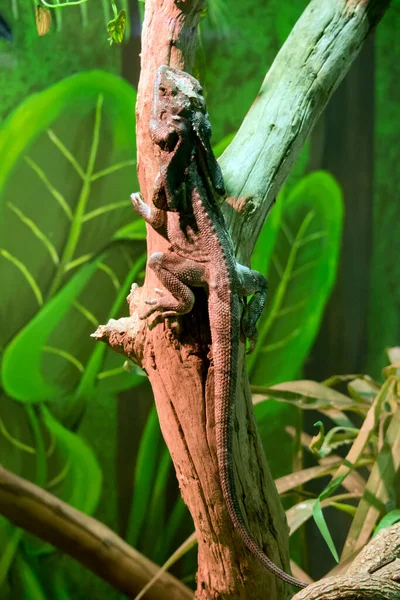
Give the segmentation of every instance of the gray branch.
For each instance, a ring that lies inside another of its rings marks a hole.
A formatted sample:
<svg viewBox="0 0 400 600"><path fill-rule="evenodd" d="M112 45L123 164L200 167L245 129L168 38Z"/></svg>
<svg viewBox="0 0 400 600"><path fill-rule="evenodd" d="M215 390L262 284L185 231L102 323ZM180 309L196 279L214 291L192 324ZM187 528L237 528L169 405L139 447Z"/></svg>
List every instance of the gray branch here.
<svg viewBox="0 0 400 600"><path fill-rule="evenodd" d="M390 527L383 529L358 555L353 561L345 574L325 578L309 586L294 596L293 600L400 600L400 522Z"/></svg>
<svg viewBox="0 0 400 600"><path fill-rule="evenodd" d="M278 193L300 152L310 131L359 52L366 38L389 6L391 0L312 0L297 23L272 65L251 108L234 139L220 159L228 194L237 198L247 200L247 209L237 213L228 202L224 209L226 218L236 244L240 262L248 262L259 232Z"/></svg>
<svg viewBox="0 0 400 600"><path fill-rule="evenodd" d="M151 580L160 568L127 544L106 526L76 509L32 483L8 471L0 465L0 513L16 526L20 527L46 541L79 561L122 593L134 597ZM157 600L167 597L172 600L192 600L193 595L190 589L168 573L164 573L146 595L147 600Z"/></svg>

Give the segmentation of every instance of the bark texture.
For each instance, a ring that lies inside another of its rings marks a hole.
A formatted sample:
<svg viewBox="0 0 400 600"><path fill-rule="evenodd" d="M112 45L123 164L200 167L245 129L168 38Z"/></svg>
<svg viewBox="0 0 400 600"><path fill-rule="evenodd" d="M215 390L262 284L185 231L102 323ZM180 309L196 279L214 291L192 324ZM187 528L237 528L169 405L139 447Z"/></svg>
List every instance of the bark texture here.
<svg viewBox="0 0 400 600"><path fill-rule="evenodd" d="M149 327L137 317L137 311L145 299L154 297L154 288L161 285L148 268L144 286L128 296L130 316L100 327L94 335L131 359L147 372L153 389L162 431L173 460L182 495L193 517L199 546L199 560L197 597L202 600L286 599L292 594L285 584L263 569L247 551L231 525L221 492L216 457L214 422L213 371L209 359L210 338L205 294L197 291L194 310L174 324L160 321ZM313 0L299 21L268 74L257 98L235 139L221 160L229 194L244 201L226 203L225 211L241 262L248 262L255 240L278 191L314 123L361 47L364 39L388 6L388 0ZM155 71L160 64L167 64L190 72L195 49L197 23L205 0L146 0L146 14L143 29L141 66L137 110L138 167L141 191L145 201L149 203L159 162L148 132ZM273 562L289 573L288 528L276 489L267 466L255 425L250 394L242 352L236 411L234 449L237 488L250 529ZM148 254L167 250L169 244L154 230L148 229ZM243 207L236 212L232 206Z"/></svg>
<svg viewBox="0 0 400 600"><path fill-rule="evenodd" d="M400 596L400 523L382 530L358 555L353 561L345 574L323 579L311 585L294 596L293 600L398 600Z"/></svg>
<svg viewBox="0 0 400 600"><path fill-rule="evenodd" d="M79 561L122 593L134 598L146 584L160 570L157 566L127 544L107 527L92 518L77 510L35 485L15 475L0 467L0 513L10 520L15 525L24 529L46 541ZM192 592L171 575L164 573L146 595L146 600L158 600L166 597L172 600L192 600L193 596Z"/></svg>

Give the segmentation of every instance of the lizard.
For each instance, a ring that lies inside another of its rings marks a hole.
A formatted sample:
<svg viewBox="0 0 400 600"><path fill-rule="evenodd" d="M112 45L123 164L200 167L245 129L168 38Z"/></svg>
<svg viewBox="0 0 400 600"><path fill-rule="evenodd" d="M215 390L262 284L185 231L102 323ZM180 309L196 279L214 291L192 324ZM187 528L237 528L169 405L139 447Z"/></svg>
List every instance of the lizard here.
<svg viewBox="0 0 400 600"><path fill-rule="evenodd" d="M264 275L236 262L233 244L220 207L225 195L223 176L210 144L211 127L200 83L191 74L163 65L157 70L150 122L150 135L160 154L160 167L154 183L151 206L144 202L139 192L131 195L134 209L153 227L166 237L170 245L168 252L154 252L147 262L165 289L155 289L155 297L145 301L146 307L139 316L143 320L155 313L164 318L175 317L192 311L195 299L192 287L203 287L207 292L214 378L215 416L217 461L222 493L232 522L247 548L267 569L289 584L303 588L306 584L286 573L274 564L258 544L248 528L241 510L235 485L233 461L233 425L238 369L238 360L241 334L250 341L250 352L254 347L257 336L256 324L265 304L268 285ZM251 295L250 301L246 304L245 299Z"/></svg>

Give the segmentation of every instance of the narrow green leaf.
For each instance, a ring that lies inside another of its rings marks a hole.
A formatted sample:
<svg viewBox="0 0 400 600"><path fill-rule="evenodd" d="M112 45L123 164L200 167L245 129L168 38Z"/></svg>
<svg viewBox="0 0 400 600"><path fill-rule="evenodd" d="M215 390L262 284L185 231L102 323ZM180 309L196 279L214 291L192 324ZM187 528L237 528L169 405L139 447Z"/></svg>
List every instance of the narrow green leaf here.
<svg viewBox="0 0 400 600"><path fill-rule="evenodd" d="M165 446L160 459L156 476L154 482L150 504L148 508L147 519L147 523L143 537L143 542L141 546L143 553L156 562L159 562L159 557L155 555L155 549L157 541L160 536L160 532L164 531L165 524L166 502L168 489L167 489L171 465L171 459L170 454L166 446Z"/></svg>
<svg viewBox="0 0 400 600"><path fill-rule="evenodd" d="M353 411L365 416L366 409L370 407L362 401L355 401L343 394L333 389L311 380L300 380L281 383L268 387L256 386L252 385L251 389L254 395L253 400L254 404L263 403L267 398L272 398L277 401L292 404L304 410L325 410L333 408L342 411Z"/></svg>
<svg viewBox="0 0 400 600"><path fill-rule="evenodd" d="M134 370L129 372L125 369L120 356L116 355L115 359L109 352L106 356L104 367L107 369L99 373L96 380L96 393L101 393L112 394L133 388L142 383L144 373L139 374ZM108 366L112 363L118 366L109 369Z"/></svg>
<svg viewBox="0 0 400 600"><path fill-rule="evenodd" d="M390 422L386 432L383 445L379 452L375 463L372 469L354 518L343 549L343 559L368 542L376 524L380 516L384 513L394 491L396 477L400 469L400 411L397 409ZM390 392L400 401L393 385Z"/></svg>
<svg viewBox="0 0 400 600"><path fill-rule="evenodd" d="M322 512L321 503L320 498L317 498L314 505L313 512L313 516L316 523L320 532L324 539L336 562L339 562L339 557L335 546L329 530Z"/></svg>
<svg viewBox="0 0 400 600"><path fill-rule="evenodd" d="M24 444L10 434L6 428L4 423L0 418L0 432L2 436L17 448L23 451L34 454L35 453L35 449L25 444Z"/></svg>
<svg viewBox="0 0 400 600"><path fill-rule="evenodd" d="M103 263L99 263L99 269L103 270L108 276L109 277L112 284L116 291L118 292L121 287L121 285L116 274L115 273L109 266Z"/></svg>
<svg viewBox="0 0 400 600"><path fill-rule="evenodd" d="M125 161L112 165L109 167L93 174L91 178L92 181L96 181L95 180L120 170L128 166L135 166L136 164L136 160L132 159ZM130 201L127 200L125 204Z"/></svg>
<svg viewBox="0 0 400 600"><path fill-rule="evenodd" d="M4 583L15 556L20 541L24 532L20 529L13 526L1 516L0 521L0 528L2 543L2 551L0 555L0 589Z"/></svg>
<svg viewBox="0 0 400 600"><path fill-rule="evenodd" d="M24 600L47 600L45 592L34 570L24 558L20 551L16 557L12 575L12 588L16 598L20 598Z"/></svg>
<svg viewBox="0 0 400 600"><path fill-rule="evenodd" d="M94 327L97 327L99 320L94 316L92 312L79 302L75 301L73 304L74 308L80 312Z"/></svg>
<svg viewBox="0 0 400 600"><path fill-rule="evenodd" d="M302 500L298 503L286 511L286 516L291 536L312 516L317 499L310 499ZM321 502L321 509L331 506L333 504L347 500L353 500L357 498L357 494L349 493L344 493L326 499Z"/></svg>
<svg viewBox="0 0 400 600"><path fill-rule="evenodd" d="M19 414L20 416L18 424L20 432L24 431L25 435L29 434L29 440L32 446L23 448L19 445L12 444L20 457L20 450L26 450L33 447L35 460L34 471L30 478L38 485L43 485L45 481L47 472L45 450L42 435L37 417L31 406L20 407L11 405L11 401L3 397L3 403L8 403L8 414L12 414L14 418ZM2 541L2 551L0 554L0 589L14 561L18 549L25 533L22 529L17 528L5 519L0 518L0 538ZM7 456L2 447L2 463L7 467L10 463ZM20 461L22 470L26 462L26 454L24 459ZM17 466L14 462L14 468Z"/></svg>
<svg viewBox="0 0 400 600"><path fill-rule="evenodd" d="M123 208L125 209L129 205L127 201L121 201L119 202L111 203L98 208L90 212L86 213L82 219L83 224L84 223L92 219L111 211L116 210Z"/></svg>
<svg viewBox="0 0 400 600"><path fill-rule="evenodd" d="M396 509L391 511L382 518L376 527L374 533L372 537L375 537L379 531L396 523L400 521L400 509Z"/></svg>
<svg viewBox="0 0 400 600"><path fill-rule="evenodd" d="M378 422L380 413L385 400L393 388L393 382L386 381L370 409L360 429L357 437L342 464L339 468L330 482L321 493L315 503L313 513L314 519L334 557L338 561L337 553L323 515L321 507L321 502L329 498L338 488L343 482L348 475L356 466L357 461L359 460Z"/></svg>
<svg viewBox="0 0 400 600"><path fill-rule="evenodd" d="M49 435L54 442L54 450L48 458L49 479L41 485L72 506L88 514L92 514L96 508L100 497L102 482L102 472L93 451L81 437L65 428L57 421L43 404L40 409L43 424ZM23 542L24 549L27 554L33 556L40 556L54 552L55 548L32 535L24 533Z"/></svg>
<svg viewBox="0 0 400 600"><path fill-rule="evenodd" d="M331 506L339 510L344 513L349 515L353 518L356 513L356 509L357 510L355 506L343 503L337 502L332 502Z"/></svg>
<svg viewBox="0 0 400 600"><path fill-rule="evenodd" d="M44 424L55 440L57 463L64 466L68 463L70 467L62 485L57 491L57 496L72 506L88 514L93 514L100 497L102 482L102 472L93 451L81 437L65 428L54 418L46 407L42 405L41 409Z"/></svg>
<svg viewBox="0 0 400 600"><path fill-rule="evenodd" d="M185 519L189 514L188 509L180 495L179 494L173 508L166 522L163 532L162 537L159 538L156 545L155 556L159 557L160 562L164 562L166 560L165 556L169 554L174 544L178 531Z"/></svg>
<svg viewBox="0 0 400 600"><path fill-rule="evenodd" d="M144 527L147 519L148 507L151 500L155 479L157 473L159 450L161 439L161 434L156 409L154 405L151 410L144 430L142 435L137 457L134 481L134 490L126 538L126 540L132 547L137 547L141 531Z"/></svg>
<svg viewBox="0 0 400 600"><path fill-rule="evenodd" d="M314 423L314 427L318 427L319 428L319 432L312 438L310 443L309 446L311 452L317 456L320 456L319 452L324 442L325 438L324 426L322 422L318 421L318 422Z"/></svg>

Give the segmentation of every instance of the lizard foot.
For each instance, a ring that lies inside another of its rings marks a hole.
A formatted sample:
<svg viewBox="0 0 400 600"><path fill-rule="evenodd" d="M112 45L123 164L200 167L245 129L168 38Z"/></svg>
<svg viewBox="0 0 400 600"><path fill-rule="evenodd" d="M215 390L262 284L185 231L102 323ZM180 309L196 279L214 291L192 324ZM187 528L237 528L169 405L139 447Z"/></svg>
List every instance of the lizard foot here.
<svg viewBox="0 0 400 600"><path fill-rule="evenodd" d="M254 350L256 346L258 335L257 329L254 323L249 322L246 318L242 318L242 332L245 338L249 342L249 346L246 350L246 354L251 354Z"/></svg>
<svg viewBox="0 0 400 600"><path fill-rule="evenodd" d="M145 300L145 303L149 305L154 305L158 303L159 302L159 298L152 298L154 299ZM154 292L160 296L162 296L164 295L164 291L158 288L155 288Z"/></svg>
<svg viewBox="0 0 400 600"><path fill-rule="evenodd" d="M134 209L142 218L146 219L150 218L151 210L147 205L142 199L140 192L135 192L137 193L132 193L130 197L131 197L132 204Z"/></svg>
<svg viewBox="0 0 400 600"><path fill-rule="evenodd" d="M251 354L254 350L256 346L256 338L254 339L249 339L249 346L246 350L246 354Z"/></svg>
<svg viewBox="0 0 400 600"><path fill-rule="evenodd" d="M154 290L158 297L149 299L144 301L149 307L141 316L142 319L146 318L152 314L158 312L161 318L177 317L181 314L178 309L177 301L172 295L159 288L155 288Z"/></svg>

